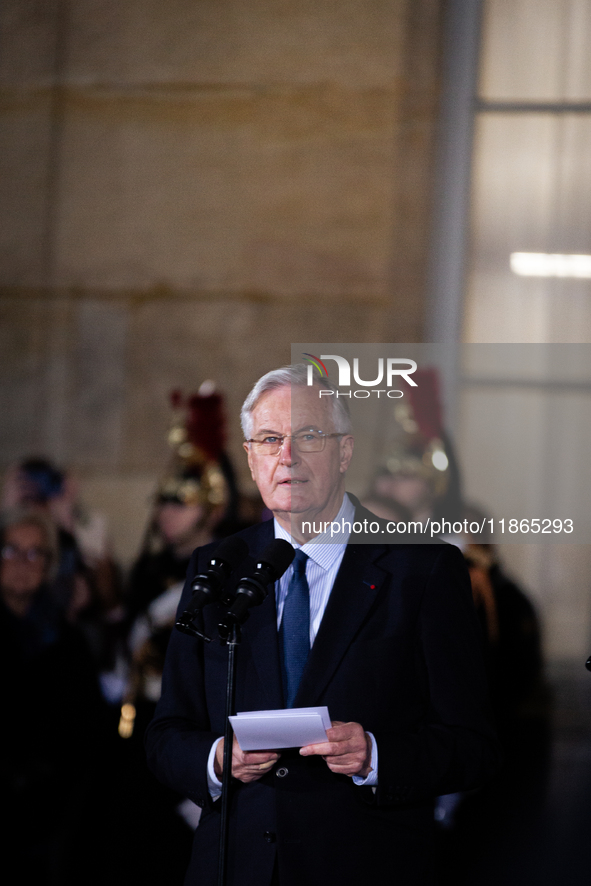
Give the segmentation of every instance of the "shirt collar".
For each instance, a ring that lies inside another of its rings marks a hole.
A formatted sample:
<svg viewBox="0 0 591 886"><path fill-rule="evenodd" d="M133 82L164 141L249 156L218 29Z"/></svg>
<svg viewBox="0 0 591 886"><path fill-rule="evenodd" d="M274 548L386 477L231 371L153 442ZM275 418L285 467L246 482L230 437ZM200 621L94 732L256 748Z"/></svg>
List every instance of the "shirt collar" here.
<svg viewBox="0 0 591 886"><path fill-rule="evenodd" d="M350 536L355 513L355 507L346 493L339 511L332 522L340 524L342 529L331 536L330 524L327 528L327 532L319 534L302 546L294 541L289 533L274 519L275 538L281 538L289 542L296 549L300 548L315 562L324 569L329 569L332 564L341 556Z"/></svg>

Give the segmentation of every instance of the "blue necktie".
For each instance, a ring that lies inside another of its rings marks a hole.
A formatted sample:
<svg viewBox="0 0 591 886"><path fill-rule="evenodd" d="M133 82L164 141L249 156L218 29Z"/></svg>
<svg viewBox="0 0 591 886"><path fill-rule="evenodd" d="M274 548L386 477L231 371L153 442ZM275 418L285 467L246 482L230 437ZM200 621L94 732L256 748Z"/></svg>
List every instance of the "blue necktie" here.
<svg viewBox="0 0 591 886"><path fill-rule="evenodd" d="M306 563L309 557L299 549L295 552L294 569L288 588L283 610L280 633L282 656L282 677L286 707L292 707L310 649L309 637L310 623L309 587L306 577Z"/></svg>

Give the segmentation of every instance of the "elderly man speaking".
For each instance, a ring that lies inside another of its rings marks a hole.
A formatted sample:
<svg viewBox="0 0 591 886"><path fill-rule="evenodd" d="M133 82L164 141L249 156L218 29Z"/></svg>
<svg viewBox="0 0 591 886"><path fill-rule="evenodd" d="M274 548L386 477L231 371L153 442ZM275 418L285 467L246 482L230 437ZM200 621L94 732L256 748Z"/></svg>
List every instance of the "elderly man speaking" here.
<svg viewBox="0 0 591 886"><path fill-rule="evenodd" d="M324 378L307 385L307 366L293 366L268 373L258 381L243 405L242 420L249 467L263 499L275 518L241 533L254 561L275 537L289 541L296 550L295 560L260 606L251 610L237 655L236 710L272 710L287 707L327 706L333 722L323 743L288 750L242 751L235 738L232 753L233 786L229 838L228 883L232 886L357 886L361 883L427 886L434 880L430 853L434 796L475 788L498 768L498 750L488 711L478 623L474 614L468 575L459 550L447 544L388 544L386 534L356 536L352 530L377 520L344 490L346 473L354 451L348 409ZM205 644L176 631L168 649L161 700L147 735L148 763L161 780L203 807L185 886L215 886L217 875L227 653L219 642ZM206 569L216 544L194 551L179 612L190 602L192 576ZM216 603L204 609L206 631L215 637L222 610ZM242 567L234 577L236 585L246 570Z"/></svg>

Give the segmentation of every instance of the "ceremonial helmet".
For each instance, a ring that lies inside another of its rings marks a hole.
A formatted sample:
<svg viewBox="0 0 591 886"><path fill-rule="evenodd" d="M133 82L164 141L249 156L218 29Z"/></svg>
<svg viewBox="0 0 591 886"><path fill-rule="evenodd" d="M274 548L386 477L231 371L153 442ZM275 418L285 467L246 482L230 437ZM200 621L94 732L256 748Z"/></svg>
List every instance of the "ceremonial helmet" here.
<svg viewBox="0 0 591 886"><path fill-rule="evenodd" d="M450 466L449 443L444 432L439 391L439 382L436 370L431 368L416 369L413 378L418 385L409 388L407 396L394 407L395 424L387 455L383 467L392 475L401 474L412 476L419 476L429 483L436 497L442 496L447 490L450 480Z"/></svg>
<svg viewBox="0 0 591 886"><path fill-rule="evenodd" d="M185 395L179 390L174 390L170 396L171 404L176 415L168 435L168 442L174 452L167 471L157 487L156 498L158 502L172 501L188 505L200 504L208 509L225 505L228 499L228 484L223 469L225 459L225 422L223 398L212 381L205 381L196 394Z"/></svg>

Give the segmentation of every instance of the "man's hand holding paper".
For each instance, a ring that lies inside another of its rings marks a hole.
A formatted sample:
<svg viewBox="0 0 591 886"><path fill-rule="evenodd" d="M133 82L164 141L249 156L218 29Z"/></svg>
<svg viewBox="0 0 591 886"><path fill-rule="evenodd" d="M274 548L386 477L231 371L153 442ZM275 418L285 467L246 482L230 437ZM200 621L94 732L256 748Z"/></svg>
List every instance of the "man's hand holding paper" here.
<svg viewBox="0 0 591 886"><path fill-rule="evenodd" d="M327 741L302 747L299 753L304 756L320 755L326 762L330 770L336 773L351 776L360 776L365 779L371 770L372 744L371 737L365 732L360 724L354 722L344 723L340 721L333 721L331 727L327 731Z"/></svg>
<svg viewBox="0 0 591 886"><path fill-rule="evenodd" d="M232 776L246 784L258 780L268 772L280 757L280 753L276 751L242 751L236 737L234 734L232 754ZM221 780L223 771L224 738L217 745L214 764L214 770L217 778Z"/></svg>

